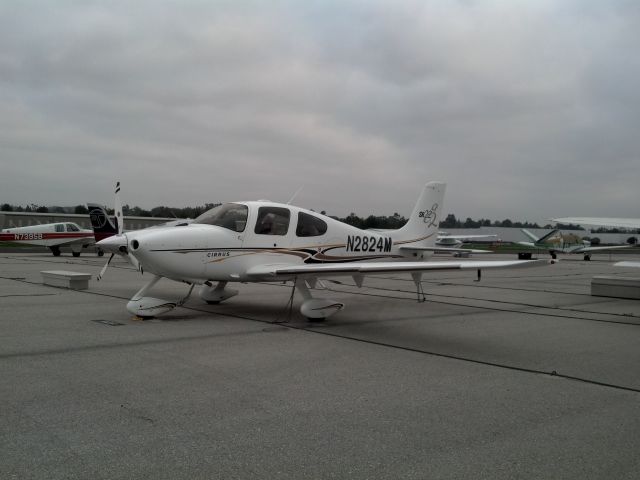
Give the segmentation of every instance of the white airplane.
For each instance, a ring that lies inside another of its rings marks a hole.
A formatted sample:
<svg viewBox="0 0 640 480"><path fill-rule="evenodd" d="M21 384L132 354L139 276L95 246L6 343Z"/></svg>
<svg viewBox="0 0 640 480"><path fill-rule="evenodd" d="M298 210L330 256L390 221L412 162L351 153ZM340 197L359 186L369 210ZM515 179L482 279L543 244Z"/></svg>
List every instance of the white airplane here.
<svg viewBox="0 0 640 480"><path fill-rule="evenodd" d="M436 240L436 245L441 246L445 246L458 247L463 244L464 240L485 239L491 238L493 239L497 239L497 235L493 234L489 235L452 235L446 232L438 232L438 236Z"/></svg>
<svg viewBox="0 0 640 480"><path fill-rule="evenodd" d="M558 253L576 254L583 254L583 259L587 261L591 260L591 257L594 252L600 252L630 248L635 245L591 246L590 242L586 240L581 240L574 235L562 235L559 230L555 229L543 236L539 238L529 231L525 229L520 230L533 241L529 242L517 242L518 244L532 248L541 248L547 250L553 259L556 259Z"/></svg>
<svg viewBox="0 0 640 480"><path fill-rule="evenodd" d="M4 229L0 231L0 242L9 242L28 245L46 246L51 250L54 256L61 255L60 246L69 246L74 257L80 256L82 248L95 244L94 234L92 230L83 229L75 223L69 222L59 222L57 223L52 223Z"/></svg>
<svg viewBox="0 0 640 480"><path fill-rule="evenodd" d="M299 311L310 320L319 320L329 317L344 307L343 303L330 299L313 297L311 291L322 277L351 276L359 287L366 275L397 273L412 274L420 300L422 273L430 271L469 269L480 271L486 268L520 267L538 265L539 261L461 261L425 262L438 249L435 245L445 191L445 183L431 182L425 185L406 225L399 229L384 233L360 229L302 208L266 201L251 201L221 204L185 225L120 233L97 243L106 251L120 250L153 275L152 279L134 295L127 305L128 311L142 318L160 315L184 303L196 285L201 285L200 298L209 303L218 303L236 295L238 291L226 287L229 282L291 281L304 300ZM163 277L191 285L187 296L178 302L146 296L150 289Z"/></svg>

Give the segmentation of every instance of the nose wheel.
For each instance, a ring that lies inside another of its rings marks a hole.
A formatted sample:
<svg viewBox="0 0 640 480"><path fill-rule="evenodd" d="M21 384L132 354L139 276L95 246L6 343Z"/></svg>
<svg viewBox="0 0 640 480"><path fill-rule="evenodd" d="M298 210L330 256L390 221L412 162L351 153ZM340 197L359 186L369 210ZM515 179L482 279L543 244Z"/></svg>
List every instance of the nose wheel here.
<svg viewBox="0 0 640 480"><path fill-rule="evenodd" d="M195 284L191 284L187 295L181 299L173 302L168 300L151 297L146 296L147 292L163 277L155 275L151 280L137 292L127 304L127 310L138 317L145 318L152 318L160 315L172 310L177 307L182 305L187 301L191 294Z"/></svg>

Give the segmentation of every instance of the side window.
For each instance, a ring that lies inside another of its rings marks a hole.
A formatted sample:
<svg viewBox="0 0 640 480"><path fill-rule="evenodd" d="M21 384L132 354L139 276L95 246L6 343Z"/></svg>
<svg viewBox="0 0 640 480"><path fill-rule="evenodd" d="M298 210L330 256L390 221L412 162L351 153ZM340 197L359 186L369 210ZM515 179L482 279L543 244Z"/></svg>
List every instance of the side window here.
<svg viewBox="0 0 640 480"><path fill-rule="evenodd" d="M272 235L286 235L287 233L290 219L290 213L289 209L278 207L260 207L258 211L258 217L255 228L255 234Z"/></svg>
<svg viewBox="0 0 640 480"><path fill-rule="evenodd" d="M65 226L62 224L56 224L55 227L55 231L58 232L64 232L65 230Z"/></svg>
<svg viewBox="0 0 640 480"><path fill-rule="evenodd" d="M327 224L322 220L312 215L301 212L298 213L298 222L296 230L296 235L299 237L307 237L320 236L326 233L327 229Z"/></svg>
<svg viewBox="0 0 640 480"><path fill-rule="evenodd" d="M67 232L75 232L79 231L79 228L74 224L73 224L70 223L66 225Z"/></svg>

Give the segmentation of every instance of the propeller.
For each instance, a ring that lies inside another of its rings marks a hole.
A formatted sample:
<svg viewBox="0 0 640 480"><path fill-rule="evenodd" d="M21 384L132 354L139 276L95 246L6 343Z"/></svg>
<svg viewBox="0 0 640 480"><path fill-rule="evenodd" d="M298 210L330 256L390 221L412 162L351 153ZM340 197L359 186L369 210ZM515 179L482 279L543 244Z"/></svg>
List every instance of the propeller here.
<svg viewBox="0 0 640 480"><path fill-rule="evenodd" d="M112 253L106 263L103 267L100 272L96 278L99 282L104 275L109 265L115 254L113 253Z"/></svg>
<svg viewBox="0 0 640 480"><path fill-rule="evenodd" d="M143 269L142 266L136 257L132 254L131 253L127 247L126 251L128 260L139 272L143 273Z"/></svg>
<svg viewBox="0 0 640 480"><path fill-rule="evenodd" d="M122 210L122 206L119 193L120 193L120 182L117 181L114 194L115 194L114 203L114 211L116 219L116 225L117 231L116 238L120 238L124 237L126 246L127 237L124 234L124 224ZM104 275L110 263L114 257L115 253L111 253L109 258L101 270L96 279L100 281ZM126 248L123 252L121 247L122 253L127 255L128 259L136 269L141 271L139 263L128 251Z"/></svg>

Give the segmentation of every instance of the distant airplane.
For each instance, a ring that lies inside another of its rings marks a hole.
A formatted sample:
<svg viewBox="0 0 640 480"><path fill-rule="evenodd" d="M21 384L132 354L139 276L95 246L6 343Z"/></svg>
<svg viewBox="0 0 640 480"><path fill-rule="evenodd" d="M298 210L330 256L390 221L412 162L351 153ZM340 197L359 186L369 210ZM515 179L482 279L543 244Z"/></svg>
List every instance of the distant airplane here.
<svg viewBox="0 0 640 480"><path fill-rule="evenodd" d="M52 223L4 229L0 231L0 242L10 242L19 244L45 246L51 250L54 256L61 255L60 246L69 246L74 257L79 257L83 248L95 244L94 234L92 230L83 229L75 223L67 222Z"/></svg>
<svg viewBox="0 0 640 480"><path fill-rule="evenodd" d="M466 239L467 240L488 239L488 238L497 239L497 235L493 234L489 235L452 235L445 232L438 232L438 236L436 240L436 245L441 246L460 247Z"/></svg>
<svg viewBox="0 0 640 480"><path fill-rule="evenodd" d="M580 240L574 235L562 235L558 229L553 230L542 237L539 238L529 231L525 229L520 230L533 241L529 242L516 242L520 245L532 248L542 248L548 251L553 259L557 258L557 253L580 254L584 254L583 259L589 261L593 252L599 252L630 248L635 245L624 245L602 246L593 247L589 241L584 240Z"/></svg>
<svg viewBox="0 0 640 480"><path fill-rule="evenodd" d="M433 262L425 261L439 248L435 245L443 204L445 183L431 182L425 185L407 223L400 229L384 232L360 229L306 209L267 201L251 201L222 204L206 212L191 222L182 226L152 228L131 232L122 232L98 242L98 246L106 250L117 249L135 260L145 271L153 274L153 278L133 296L127 305L128 311L140 317L150 317L162 314L184 303L196 285L202 285L199 296L208 303L218 303L236 295L238 291L227 288L227 282L250 282L291 281L304 300L299 311L312 321L327 318L343 308L343 302L330 299L313 297L311 291L322 277L350 276L359 287L367 275L402 273L411 273L420 300L422 294L422 274L431 271L474 269L480 275L481 269L533 266L539 261L455 261ZM179 301L171 301L147 296L148 291L163 277L191 285L187 295Z"/></svg>

